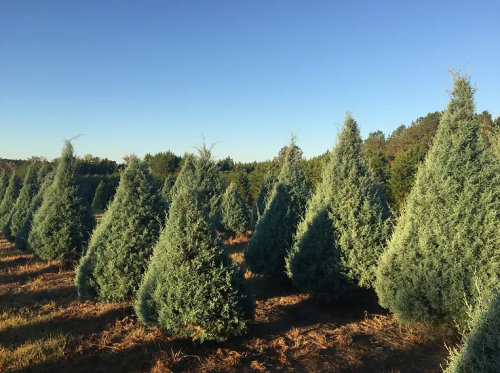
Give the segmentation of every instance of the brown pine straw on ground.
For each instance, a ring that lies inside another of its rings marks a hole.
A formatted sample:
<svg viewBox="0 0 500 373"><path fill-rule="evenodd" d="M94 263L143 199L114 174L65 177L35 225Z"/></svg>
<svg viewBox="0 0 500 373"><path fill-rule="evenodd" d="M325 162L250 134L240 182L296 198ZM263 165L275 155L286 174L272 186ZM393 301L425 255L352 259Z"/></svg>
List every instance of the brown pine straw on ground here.
<svg viewBox="0 0 500 373"><path fill-rule="evenodd" d="M265 277L250 273L244 266L243 251L249 239L249 234L233 237L223 237L233 260L245 270L256 301L256 319L250 326L247 334L222 343L207 342L194 351L189 340L176 338L143 325L137 319L130 304L79 302L73 282L75 274L73 269L61 268L56 262L46 263L36 261L32 255L23 254L2 238L0 242L0 372L279 372L383 372L387 373L420 372L439 372L447 354L444 342L451 346L455 341L453 327L436 329L425 323L409 326L399 326L392 315L386 313L377 306L373 294L366 294L366 302L357 304L352 302L324 304L306 295L298 293L290 286L279 285Z"/></svg>

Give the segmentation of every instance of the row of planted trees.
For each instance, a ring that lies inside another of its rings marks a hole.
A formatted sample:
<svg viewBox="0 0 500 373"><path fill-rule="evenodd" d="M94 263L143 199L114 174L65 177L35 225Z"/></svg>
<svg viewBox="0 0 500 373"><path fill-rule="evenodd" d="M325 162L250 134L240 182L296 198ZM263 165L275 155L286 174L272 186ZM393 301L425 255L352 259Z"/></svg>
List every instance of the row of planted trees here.
<svg viewBox="0 0 500 373"><path fill-rule="evenodd" d="M454 74L454 89L431 148L417 174L415 184L396 223L388 208L382 191L369 170L356 121L348 114L337 143L323 172L322 180L313 195L300 163L301 153L293 138L278 177L266 176L252 213L251 228L255 231L244 253L247 266L253 272L267 275L278 281L291 281L300 290L330 301L359 295L362 288L375 289L382 306L389 308L402 322L427 321L438 323L459 320L469 327L462 349L452 351L448 372L498 371L500 349L498 284L500 257L500 161L486 145L479 133L479 124L474 111L473 89L467 76ZM9 239L21 237L18 221L28 222L28 234L21 242L43 260L71 260L84 253L77 270L76 285L81 299L96 299L103 302L134 300L136 312L145 323L197 340L213 339L220 340L243 332L252 318L253 304L244 278L223 247L215 229L222 223L228 230L247 230L248 214L234 184L225 191L210 150L202 145L197 155L188 157L176 180L166 180L161 195L144 163L134 158L122 174L117 192L99 225L94 229L95 221L78 194L72 146L67 143L55 174L48 173L39 192L31 191L28 173L21 194L32 195L30 204L14 198L15 182L10 183L0 206L0 219L11 228L4 231ZM22 218L15 218L16 210L23 211Z"/></svg>

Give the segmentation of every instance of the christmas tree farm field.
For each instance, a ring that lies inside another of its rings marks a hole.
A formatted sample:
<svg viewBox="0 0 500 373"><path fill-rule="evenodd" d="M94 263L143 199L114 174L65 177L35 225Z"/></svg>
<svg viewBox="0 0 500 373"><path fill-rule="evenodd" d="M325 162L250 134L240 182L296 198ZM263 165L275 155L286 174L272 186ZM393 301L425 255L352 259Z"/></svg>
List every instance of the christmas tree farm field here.
<svg viewBox="0 0 500 373"><path fill-rule="evenodd" d="M75 269L61 267L55 262L43 263L17 250L1 236L0 245L0 372L288 372L321 372L325 371L361 373L368 372L441 372L448 353L445 343L450 347L456 343L452 327L436 329L427 323L420 323L407 327L396 324L394 317L376 306L376 300L356 304L352 302L322 303L285 285L277 285L269 278L246 271L245 276L249 283L256 302L256 316L247 333L222 343L206 342L194 350L191 341L170 336L140 323L133 311L132 304L79 302L74 284ZM231 257L245 269L243 251L249 240L248 235L241 234L235 237L223 237Z"/></svg>

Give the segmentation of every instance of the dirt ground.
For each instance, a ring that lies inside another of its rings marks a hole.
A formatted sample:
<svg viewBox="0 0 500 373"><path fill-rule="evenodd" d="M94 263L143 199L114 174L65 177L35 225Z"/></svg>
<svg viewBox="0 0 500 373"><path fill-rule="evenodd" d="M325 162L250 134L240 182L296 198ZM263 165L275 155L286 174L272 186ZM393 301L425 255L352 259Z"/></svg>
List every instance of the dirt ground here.
<svg viewBox="0 0 500 373"><path fill-rule="evenodd" d="M138 321L130 304L105 304L78 301L74 284L74 270L60 267L57 263L36 262L33 257L18 251L2 237L0 244L0 372L289 372L339 372L360 373L369 372L402 373L441 372L448 352L444 344L453 345L456 337L452 326L438 329L423 323L409 327L398 325L393 316L378 307L373 293L366 293L365 301L327 304L295 291L291 286L277 285L265 277L252 274L247 270L245 275L252 288L256 303L256 317L246 334L223 343L207 342L195 350L189 340L176 338L145 326ZM245 269L242 252L248 241L247 234L234 238L225 239L231 257Z"/></svg>

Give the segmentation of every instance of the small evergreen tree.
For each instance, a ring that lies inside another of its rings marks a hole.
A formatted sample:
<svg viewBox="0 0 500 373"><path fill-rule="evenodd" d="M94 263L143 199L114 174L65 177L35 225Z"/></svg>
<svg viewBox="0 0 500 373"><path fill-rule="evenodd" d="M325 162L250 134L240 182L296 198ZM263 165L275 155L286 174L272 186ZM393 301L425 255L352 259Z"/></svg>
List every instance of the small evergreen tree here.
<svg viewBox="0 0 500 373"><path fill-rule="evenodd" d="M442 117L434 142L423 164L419 167L414 185L403 206L402 213L386 251L381 258L377 276L376 289L381 305L391 310L400 321L425 320L439 322L445 322L451 319L461 319L465 316L464 297L471 304L475 304L474 273L486 290L494 288L499 282L500 257L499 252L500 233L498 217L500 213L500 162L488 148L479 132L479 123L474 113L474 89L471 85L468 77L453 73L454 86L448 106Z"/></svg>
<svg viewBox="0 0 500 373"><path fill-rule="evenodd" d="M379 197L379 190L373 176L369 171L366 156L362 149L362 142L356 121L348 113L337 144L331 153L330 160L323 172L322 182L309 202L304 219L299 224L293 247L287 258L288 275L296 286L303 291L310 292L320 297L331 300L347 295L357 286L369 288L373 286L377 262L385 246L389 231L387 221L383 219L384 208Z"/></svg>
<svg viewBox="0 0 500 373"><path fill-rule="evenodd" d="M256 225L258 221L263 214L276 180L270 169L265 175L259 191L259 193L255 204L252 209L252 212L250 224L250 230L255 230Z"/></svg>
<svg viewBox="0 0 500 373"><path fill-rule="evenodd" d="M15 237L15 242L16 248L22 251L26 252L31 251L28 240L29 234L31 230L33 217L35 213L41 205L46 191L52 184L55 176L55 172L52 168L50 171L44 172L39 172L37 178L41 180L41 185L38 192L32 201L25 217L22 225L20 229L17 233Z"/></svg>
<svg viewBox="0 0 500 373"><path fill-rule="evenodd" d="M285 255L292 245L297 226L305 211L306 204L310 196L310 188L309 183L300 165L301 157L301 151L295 144L295 140L293 139L286 152L284 163L270 197L264 213L257 223L255 231L244 253L246 263L252 272L266 274L281 280L286 280L285 263Z"/></svg>
<svg viewBox="0 0 500 373"><path fill-rule="evenodd" d="M4 169L0 169L0 204L2 202L9 183L9 179L8 175L5 171Z"/></svg>
<svg viewBox="0 0 500 373"><path fill-rule="evenodd" d="M155 185L155 180L149 172L145 163L136 158L132 158L126 169L122 172L119 185L114 199L105 213L102 221L93 232L86 255L82 257L75 281L80 299L97 299L102 302L115 301L126 301L134 298L139 286L154 245L158 237L164 217L165 206Z"/></svg>
<svg viewBox="0 0 500 373"><path fill-rule="evenodd" d="M247 232L249 225L249 212L235 182L232 182L226 190L223 197L221 205L222 225L228 231L235 232Z"/></svg>
<svg viewBox="0 0 500 373"><path fill-rule="evenodd" d="M496 373L500 371L500 294L496 293L494 297L486 304L486 307L476 307L476 309L471 309L471 319L469 322L470 333L466 338L462 346L459 350L455 349L451 349L447 368L443 371L446 373Z"/></svg>
<svg viewBox="0 0 500 373"><path fill-rule="evenodd" d="M199 191L185 187L177 192L172 202L167 222L156 245L143 282L140 288L135 309L140 319L147 324L173 333L182 337L190 337L195 341L213 340L222 341L231 336L243 333L253 316L253 304L243 276L236 264L232 262L222 245L216 232L210 223Z"/></svg>
<svg viewBox="0 0 500 373"><path fill-rule="evenodd" d="M35 169L35 165L32 163L29 167L23 182L23 186L9 217L8 222L4 227L4 234L7 240L14 242L16 236L22 227L32 201L38 192L39 188L37 177L37 173Z"/></svg>
<svg viewBox="0 0 500 373"><path fill-rule="evenodd" d="M65 261L78 259L87 245L89 236L95 224L95 220L90 208L80 194L75 171L76 160L73 154L73 145L67 140L57 167L54 181L45 193L42 204L34 215L32 226L29 237L29 244L35 254L43 260L54 260Z"/></svg>
<svg viewBox="0 0 500 373"><path fill-rule="evenodd" d="M10 177L8 186L5 192L4 197L0 205L0 227L4 227L8 223L10 215L19 195L19 182L17 177L13 171Z"/></svg>
<svg viewBox="0 0 500 373"><path fill-rule="evenodd" d="M95 192L92 204L92 208L96 211L103 211L105 210L107 205L106 195L106 185L102 178Z"/></svg>

